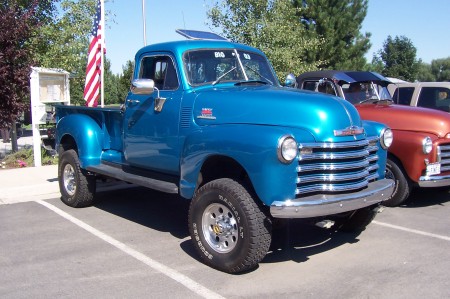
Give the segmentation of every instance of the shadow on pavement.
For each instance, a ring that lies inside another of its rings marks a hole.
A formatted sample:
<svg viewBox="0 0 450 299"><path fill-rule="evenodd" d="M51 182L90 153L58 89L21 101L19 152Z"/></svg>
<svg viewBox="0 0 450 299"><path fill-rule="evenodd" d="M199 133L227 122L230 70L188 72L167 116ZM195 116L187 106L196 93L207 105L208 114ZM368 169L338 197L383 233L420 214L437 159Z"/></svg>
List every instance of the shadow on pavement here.
<svg viewBox="0 0 450 299"><path fill-rule="evenodd" d="M119 190L103 192L98 192L96 198L95 207L115 215L158 231L167 232L180 239L186 238L189 234L187 220L188 215L189 201L177 195L159 192L141 187L134 187Z"/></svg>
<svg viewBox="0 0 450 299"><path fill-rule="evenodd" d="M418 208L436 205L442 205L450 200L450 188L422 188L420 189L414 189L409 197L404 204L400 205L400 207L405 208Z"/></svg>
<svg viewBox="0 0 450 299"><path fill-rule="evenodd" d="M161 232L167 232L179 239L184 239L189 236L188 225L188 211L190 201L182 198L177 195L163 193L140 187L135 187L126 189L98 193L95 207L117 216ZM261 263L272 263L291 260L297 262L303 262L308 260L310 256L324 252L340 246L344 244L355 243L359 241L357 238L358 234L353 234L336 232L332 229L321 229L302 220L292 219L285 222L284 226L273 230L272 244L269 252ZM180 243L180 248L193 258L199 260L198 256L190 238Z"/></svg>

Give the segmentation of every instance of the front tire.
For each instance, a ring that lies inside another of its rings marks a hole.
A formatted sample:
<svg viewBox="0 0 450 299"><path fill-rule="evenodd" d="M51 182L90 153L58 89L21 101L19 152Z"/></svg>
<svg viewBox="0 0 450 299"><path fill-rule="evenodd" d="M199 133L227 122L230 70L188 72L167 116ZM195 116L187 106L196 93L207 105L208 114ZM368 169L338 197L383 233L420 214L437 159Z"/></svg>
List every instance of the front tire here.
<svg viewBox="0 0 450 299"><path fill-rule="evenodd" d="M387 159L385 176L386 178L394 180L395 184L394 188L393 193L389 199L382 202L382 204L389 207L393 207L397 206L401 204L409 197L412 187L411 183L400 166L395 162L393 160Z"/></svg>
<svg viewBox="0 0 450 299"><path fill-rule="evenodd" d="M256 267L268 252L271 241L271 224L270 219L258 205L247 190L240 184L233 180L224 178L207 183L197 191L190 205L189 214L189 230L195 247L204 263L216 269L229 273L236 273L246 271Z"/></svg>
<svg viewBox="0 0 450 299"><path fill-rule="evenodd" d="M96 188L96 181L94 176L90 176L86 174L85 170L81 169L79 160L76 151L72 149L64 151L60 157L58 168L58 178L61 195L61 199L66 205L77 208L89 206L93 204Z"/></svg>

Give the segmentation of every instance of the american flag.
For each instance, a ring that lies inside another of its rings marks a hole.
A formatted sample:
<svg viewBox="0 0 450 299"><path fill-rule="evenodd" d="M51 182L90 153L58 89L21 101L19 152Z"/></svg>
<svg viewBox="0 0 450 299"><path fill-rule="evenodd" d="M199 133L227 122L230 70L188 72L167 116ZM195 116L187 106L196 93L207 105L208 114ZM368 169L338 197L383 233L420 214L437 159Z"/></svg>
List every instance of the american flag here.
<svg viewBox="0 0 450 299"><path fill-rule="evenodd" d="M101 23L101 10L102 2L98 0L97 5L95 17L91 33L88 54L88 58L86 70L86 78L84 92L84 98L86 102L86 106L91 107L96 107L98 104L98 100L100 92L101 83L102 59L101 50L101 46L103 42L103 29Z"/></svg>

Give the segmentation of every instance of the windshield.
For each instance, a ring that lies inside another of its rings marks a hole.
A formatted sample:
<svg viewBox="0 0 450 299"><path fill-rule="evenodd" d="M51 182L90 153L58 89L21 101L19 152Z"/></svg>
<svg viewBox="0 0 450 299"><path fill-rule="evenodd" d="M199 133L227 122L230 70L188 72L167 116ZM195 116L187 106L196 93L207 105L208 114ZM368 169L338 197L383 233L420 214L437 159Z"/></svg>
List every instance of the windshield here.
<svg viewBox="0 0 450 299"><path fill-rule="evenodd" d="M341 86L345 96L345 99L354 104L366 102L372 103L384 100L392 101L391 96L387 88L378 83L373 81L367 82L359 82L348 84L344 84Z"/></svg>
<svg viewBox="0 0 450 299"><path fill-rule="evenodd" d="M186 52L183 57L184 67L190 85L196 86L208 84L216 84L220 82L236 82L259 81L264 83L273 85L277 82L266 58L256 53L240 51L233 49L205 49Z"/></svg>

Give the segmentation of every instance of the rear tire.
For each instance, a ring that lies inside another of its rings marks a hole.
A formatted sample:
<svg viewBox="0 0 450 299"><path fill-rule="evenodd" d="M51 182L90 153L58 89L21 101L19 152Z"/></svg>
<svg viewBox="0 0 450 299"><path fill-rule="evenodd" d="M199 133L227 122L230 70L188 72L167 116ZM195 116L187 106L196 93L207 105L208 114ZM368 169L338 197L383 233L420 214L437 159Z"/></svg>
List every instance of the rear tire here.
<svg viewBox="0 0 450 299"><path fill-rule="evenodd" d="M60 157L58 168L58 178L61 195L61 199L66 205L77 208L89 206L93 204L96 188L96 181L94 176L87 175L86 171L80 168L78 156L75 150L71 149L70 150L64 151Z"/></svg>
<svg viewBox="0 0 450 299"><path fill-rule="evenodd" d="M233 180L224 178L207 183L197 191L190 205L189 214L189 230L195 247L203 262L209 266L228 273L236 273L246 271L256 267L268 252L271 241L271 224L270 219L258 205L247 190L240 184Z"/></svg>
<svg viewBox="0 0 450 299"><path fill-rule="evenodd" d="M397 206L401 204L409 197L412 187L412 185L402 169L397 163L392 160L387 159L385 176L386 178L394 180L395 184L393 193L390 198L382 202L382 204L389 207L393 207Z"/></svg>

